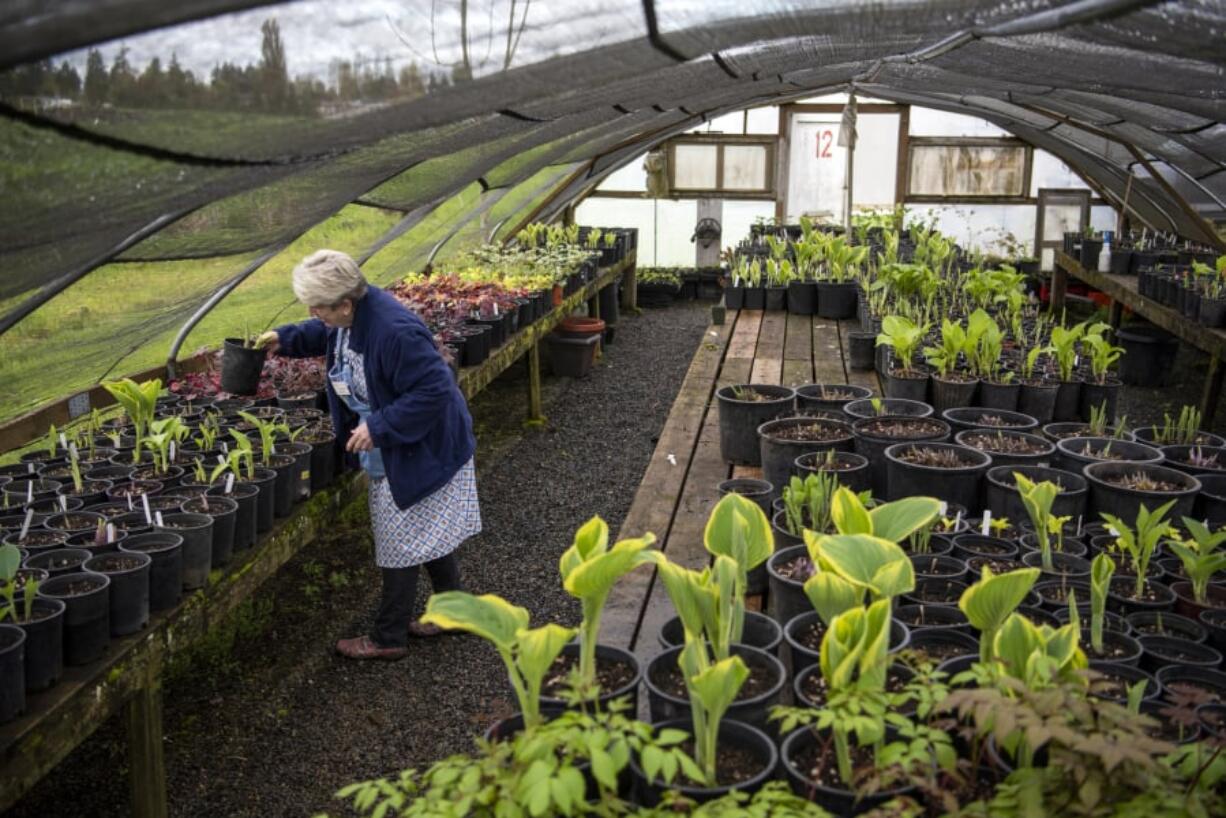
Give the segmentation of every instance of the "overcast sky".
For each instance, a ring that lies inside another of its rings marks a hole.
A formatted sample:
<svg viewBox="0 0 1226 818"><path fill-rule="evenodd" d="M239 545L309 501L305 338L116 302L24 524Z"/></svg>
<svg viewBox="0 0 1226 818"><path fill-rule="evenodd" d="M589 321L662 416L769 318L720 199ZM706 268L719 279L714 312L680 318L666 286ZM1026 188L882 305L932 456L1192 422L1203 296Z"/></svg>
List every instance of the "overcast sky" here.
<svg viewBox="0 0 1226 818"><path fill-rule="evenodd" d="M243 64L259 61L261 40L260 26L266 18L279 20L291 76L309 74L327 80L329 65L338 60L391 57L396 70L412 61L440 73L459 61L459 0L302 0L228 15L117 40L100 46L108 66L120 47L128 47L130 61L140 70L156 55L166 64L174 53L182 65L206 80L215 65L227 61ZM636 0L536 0L529 3L527 23L513 63L517 65L643 35L642 5ZM501 69L511 0L470 0L469 25L474 74L480 75ZM64 55L83 71L87 52L83 50ZM516 5L517 22L526 3L519 0ZM430 37L432 5L434 9L434 45Z"/></svg>

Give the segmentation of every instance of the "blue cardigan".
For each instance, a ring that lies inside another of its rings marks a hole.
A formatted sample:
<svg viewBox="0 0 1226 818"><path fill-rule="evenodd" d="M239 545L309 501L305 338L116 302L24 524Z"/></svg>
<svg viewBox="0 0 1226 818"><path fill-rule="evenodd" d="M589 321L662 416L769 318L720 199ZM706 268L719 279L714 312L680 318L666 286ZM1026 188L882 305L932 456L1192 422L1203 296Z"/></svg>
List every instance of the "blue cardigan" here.
<svg viewBox="0 0 1226 818"><path fill-rule="evenodd" d="M366 296L357 302L354 321L349 333L349 347L364 356L364 368L371 411L367 424L373 443L382 451L389 487L398 508L405 509L447 484L475 453L475 441L470 414L452 372L436 348L432 335L420 318L383 290L369 285ZM304 322L277 327L281 354L291 357L316 357L325 354L329 372L334 364L337 331L316 318ZM329 382L326 392L338 440L343 445L357 424L357 416L340 401Z"/></svg>

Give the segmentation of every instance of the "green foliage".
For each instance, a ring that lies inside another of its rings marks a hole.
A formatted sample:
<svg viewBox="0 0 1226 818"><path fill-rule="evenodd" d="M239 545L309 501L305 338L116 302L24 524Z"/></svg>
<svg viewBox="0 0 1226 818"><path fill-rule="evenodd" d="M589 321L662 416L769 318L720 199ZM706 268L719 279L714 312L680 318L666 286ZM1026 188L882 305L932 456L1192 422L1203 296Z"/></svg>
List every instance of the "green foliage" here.
<svg viewBox="0 0 1226 818"><path fill-rule="evenodd" d="M162 388L161 379L154 379L138 384L127 377L119 381L103 382L102 386L115 398L133 424L137 445L134 449L133 462L138 464L142 444L150 424L154 420L157 398Z"/></svg>
<svg viewBox="0 0 1226 818"><path fill-rule="evenodd" d="M985 564L980 580L966 589L959 600L959 607L971 625L981 632L980 643L981 661L987 662L994 658L995 640L996 634L1026 597L1039 576L1039 570L1034 568L1021 569L996 575Z"/></svg>
<svg viewBox="0 0 1226 818"><path fill-rule="evenodd" d="M0 605L0 623L7 619L17 622L18 614L15 598L17 590L16 578L21 565L20 553L16 545L8 543L0 545L0 597L3 601ZM23 620L30 618L39 583L28 576L24 583L24 599Z"/></svg>
<svg viewBox="0 0 1226 818"><path fill-rule="evenodd" d="M928 324L919 325L907 318L897 315L889 315L882 320L882 332L876 337L876 346L886 345L893 349L898 359L900 367L903 371L909 371L912 365L912 360L917 349L928 331Z"/></svg>
<svg viewBox="0 0 1226 818"><path fill-rule="evenodd" d="M1226 539L1226 530L1212 531L1203 523L1187 517L1182 517L1183 522L1193 541L1189 543L1173 539L1166 544L1180 560L1192 587L1195 602L1202 605L1206 604L1208 584L1216 574L1226 569L1226 553L1217 550Z"/></svg>
<svg viewBox="0 0 1226 818"><path fill-rule="evenodd" d="M529 630L529 612L494 595L475 596L460 590L431 595L421 621L446 629L466 631L487 640L495 647L506 668L527 728L538 727L542 722L539 699L545 674L562 649L576 634L575 630L551 624Z"/></svg>
<svg viewBox="0 0 1226 818"><path fill-rule="evenodd" d="M1151 513L1144 504L1140 505L1135 529L1113 515L1104 513L1100 515L1114 531L1116 539L1116 547L1128 557L1135 575L1135 593L1138 598L1143 594L1147 576L1148 566L1155 549L1162 538L1170 533L1170 527L1164 518L1175 504L1176 500L1171 500Z"/></svg>
<svg viewBox="0 0 1226 818"><path fill-rule="evenodd" d="M1106 600L1109 589L1110 580L1115 570L1115 562L1105 553L1100 553L1092 560L1090 581L1091 593L1091 646L1096 653L1102 653L1102 636L1105 614Z"/></svg>
<svg viewBox="0 0 1226 818"><path fill-rule="evenodd" d="M923 351L926 362L934 366L942 377L946 377L956 366L960 355L968 352L967 347L967 332L961 323L945 319L942 323L941 347L925 347Z"/></svg>
<svg viewBox="0 0 1226 818"><path fill-rule="evenodd" d="M1111 327L1104 323L1097 323L1087 329L1081 341L1083 348L1087 349L1090 355L1091 371L1095 379L1101 383L1105 382L1109 369L1123 355L1124 349L1113 345L1106 339L1106 334L1111 331Z"/></svg>
<svg viewBox="0 0 1226 818"><path fill-rule="evenodd" d="M1080 324L1070 328L1057 326L1052 328L1050 350L1056 360L1060 379L1064 381L1072 381L1077 355L1077 343L1083 336L1085 329L1085 324Z"/></svg>
<svg viewBox="0 0 1226 818"><path fill-rule="evenodd" d="M1043 570L1049 572L1053 570L1050 539L1052 515L1051 508L1061 490L1059 486L1049 481L1043 481L1036 484L1019 472L1013 472L1020 497L1034 528L1041 552Z"/></svg>
<svg viewBox="0 0 1226 818"><path fill-rule="evenodd" d="M1181 408L1178 418L1174 419L1168 414L1164 415L1163 427L1153 426L1154 440L1154 445L1192 445L1197 442L1201 421L1201 414L1198 409L1192 406L1185 405Z"/></svg>

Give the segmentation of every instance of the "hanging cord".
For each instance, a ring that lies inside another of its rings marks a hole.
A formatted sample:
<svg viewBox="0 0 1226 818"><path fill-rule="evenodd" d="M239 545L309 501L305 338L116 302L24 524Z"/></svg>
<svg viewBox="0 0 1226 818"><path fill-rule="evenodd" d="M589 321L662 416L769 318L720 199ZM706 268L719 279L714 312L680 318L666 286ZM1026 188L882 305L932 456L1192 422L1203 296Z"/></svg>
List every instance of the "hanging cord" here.
<svg viewBox="0 0 1226 818"><path fill-rule="evenodd" d="M654 0L643 0L644 17L649 41L654 48L678 62L687 62L689 58L677 50L671 45L665 41L659 31Z"/></svg>

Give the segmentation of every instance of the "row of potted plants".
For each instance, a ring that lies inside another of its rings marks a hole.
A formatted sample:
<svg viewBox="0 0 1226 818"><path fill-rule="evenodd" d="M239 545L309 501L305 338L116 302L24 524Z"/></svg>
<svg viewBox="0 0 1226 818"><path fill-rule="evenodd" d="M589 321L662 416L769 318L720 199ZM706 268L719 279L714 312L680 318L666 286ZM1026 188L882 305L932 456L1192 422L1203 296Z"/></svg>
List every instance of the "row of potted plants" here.
<svg viewBox="0 0 1226 818"><path fill-rule="evenodd" d="M797 624L785 626L747 610L745 596L753 571L779 558L767 516L754 501L732 493L716 504L703 533L711 564L699 570L676 565L654 547L651 535L609 544L607 525L595 518L581 529L559 563L564 588L581 602L579 627L531 626L528 612L494 596L449 592L431 597L424 620L487 639L502 657L522 713L493 727L475 750L393 778L355 784L339 793L363 813L438 814L507 815L661 815L690 810L699 815L763 814L798 815L912 814L1019 815L1018 791L1035 814L1059 814L1070 799L1080 797L1097 810L1134 810L1157 801L1207 815L1221 809L1226 763L1200 731L1221 731L1222 706L1197 702L1197 683L1170 677L1170 706L1159 702L1160 682L1144 676L1120 689L1111 673L1090 668L1081 622L1053 623L1024 607L1041 573L1035 568L982 572L950 608L965 620L956 627L909 628L899 622L900 601L918 588L917 564L902 546L939 518L940 502L917 496L871 508L842 486L831 495L829 531L805 530L801 547L814 570L800 583L818 648L805 647ZM618 578L642 565L654 567L678 614L657 636L671 646L640 670L632 655L597 645L601 610ZM640 688L648 693L651 726L631 719ZM953 634L953 662L929 650ZM1151 717L1175 712L1183 731ZM1088 773L1095 784L1087 796L1082 790ZM1101 624L1105 611L1085 617Z"/></svg>
<svg viewBox="0 0 1226 818"><path fill-rule="evenodd" d="M288 409L242 400L195 397L189 400L162 393L160 380L136 383L128 379L105 383L124 413L104 420L97 412L68 434L51 429L45 446L28 452L14 465L0 467L0 486L4 507L0 520L0 621L5 643L0 669L6 694L0 720L10 719L25 710L25 693L43 691L56 683L65 665L87 665L104 655L112 638L137 633L147 625L151 613L175 608L183 594L207 586L211 573L229 563L234 553L257 546L258 536L272 529L275 519L289 515L294 504L327 486L341 467L329 418L313 407Z"/></svg>

